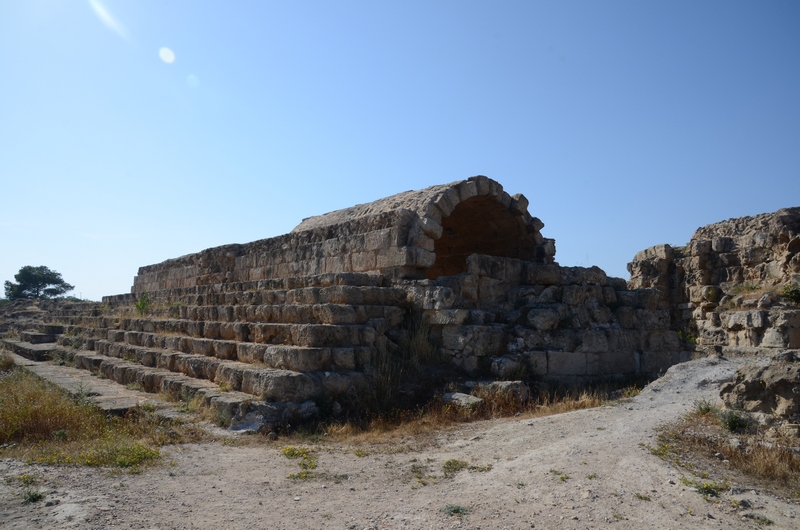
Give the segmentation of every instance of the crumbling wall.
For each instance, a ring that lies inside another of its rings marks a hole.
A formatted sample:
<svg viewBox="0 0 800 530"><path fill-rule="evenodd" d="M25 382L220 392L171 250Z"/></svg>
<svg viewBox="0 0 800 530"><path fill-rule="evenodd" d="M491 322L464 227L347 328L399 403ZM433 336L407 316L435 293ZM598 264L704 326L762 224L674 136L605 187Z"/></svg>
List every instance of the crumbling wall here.
<svg viewBox="0 0 800 530"><path fill-rule="evenodd" d="M661 292L663 302L671 308L672 327L700 348L728 347L751 348L800 348L800 308L783 294L785 288L800 284L800 208L794 207L756 216L733 219L699 228L685 247L660 245L641 251L627 267L632 276L628 285L632 288L653 287Z"/></svg>

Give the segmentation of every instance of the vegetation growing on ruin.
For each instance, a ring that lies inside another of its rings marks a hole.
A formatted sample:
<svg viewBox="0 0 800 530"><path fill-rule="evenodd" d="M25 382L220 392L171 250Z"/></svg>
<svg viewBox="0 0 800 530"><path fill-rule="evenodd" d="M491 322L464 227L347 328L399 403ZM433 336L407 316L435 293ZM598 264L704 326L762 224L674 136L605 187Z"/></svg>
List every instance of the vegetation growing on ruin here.
<svg viewBox="0 0 800 530"><path fill-rule="evenodd" d="M692 473L697 478L686 478L687 483L705 495L715 495L720 491L728 488L729 477L725 471L734 470L756 479L769 488L779 491L788 489L793 496L800 496L800 457L792 449L796 442L782 436L768 438L763 427L754 424L740 411L721 409L706 401L695 403L695 408L678 421L663 428L658 437L658 446L650 448L651 452L664 459L670 461ZM719 471L719 462L725 462L724 472Z"/></svg>
<svg viewBox="0 0 800 530"><path fill-rule="evenodd" d="M85 396L71 397L53 385L45 382L23 368L16 367L0 372L0 455L19 458L32 462L60 465L80 465L125 468L135 470L158 461L162 445L202 439L205 435L200 429L166 421L147 411L133 411L123 418L108 417L87 402Z"/></svg>
<svg viewBox="0 0 800 530"><path fill-rule="evenodd" d="M787 284L783 286L782 294L794 303L800 306L800 285L794 284Z"/></svg>

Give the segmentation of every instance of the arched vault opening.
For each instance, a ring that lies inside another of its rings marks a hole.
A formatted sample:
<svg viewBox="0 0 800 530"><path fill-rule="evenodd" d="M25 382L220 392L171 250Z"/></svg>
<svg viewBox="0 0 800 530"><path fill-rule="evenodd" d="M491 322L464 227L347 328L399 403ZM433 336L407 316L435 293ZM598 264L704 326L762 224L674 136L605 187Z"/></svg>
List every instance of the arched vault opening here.
<svg viewBox="0 0 800 530"><path fill-rule="evenodd" d="M466 260L469 255L475 253L524 259L531 259L534 254L535 242L528 236L523 218L515 215L493 197L481 195L460 202L448 217L444 218L441 224L443 229L441 237L434 242L435 263L427 270L426 277L431 280L443 276L452 276L466 271Z"/></svg>

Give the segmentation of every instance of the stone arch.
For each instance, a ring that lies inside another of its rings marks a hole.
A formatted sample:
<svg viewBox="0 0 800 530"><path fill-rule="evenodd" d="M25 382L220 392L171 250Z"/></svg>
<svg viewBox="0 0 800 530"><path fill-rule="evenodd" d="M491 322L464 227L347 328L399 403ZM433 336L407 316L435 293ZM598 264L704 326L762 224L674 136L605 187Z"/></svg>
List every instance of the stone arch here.
<svg viewBox="0 0 800 530"><path fill-rule="evenodd" d="M432 278L459 274L466 271L466 258L474 253L551 263L555 252L554 241L542 238L540 231L544 223L527 213L528 201L522 194L510 196L499 183L484 176L476 176L464 180L401 193L369 203L361 204L303 220L291 233L297 237L325 238L321 255L325 262L325 272L374 272L394 278ZM332 263L335 269L327 270ZM329 253L334 248L336 255Z"/></svg>
<svg viewBox="0 0 800 530"><path fill-rule="evenodd" d="M466 271L466 260L469 255L475 253L506 257L533 258L533 245L527 245L530 252L524 252L520 245L525 243L527 238L525 223L519 215L515 216L499 202L487 195L477 195L461 202L455 207L450 215L442 219L442 235L434 241L435 262L426 272L426 278L433 279L443 276L453 276Z"/></svg>

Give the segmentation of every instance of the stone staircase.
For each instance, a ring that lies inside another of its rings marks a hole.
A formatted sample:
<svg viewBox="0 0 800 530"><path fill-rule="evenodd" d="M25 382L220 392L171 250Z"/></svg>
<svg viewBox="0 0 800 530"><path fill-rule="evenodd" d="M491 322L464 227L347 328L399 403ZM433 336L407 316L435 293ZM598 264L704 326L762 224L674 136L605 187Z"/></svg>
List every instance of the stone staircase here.
<svg viewBox="0 0 800 530"><path fill-rule="evenodd" d="M19 331L19 341L3 340L11 350L30 359L63 358L113 381L152 392L163 392L182 399L201 397L204 404L237 424L297 422L315 415L319 402L341 403L366 386L374 356L392 346L385 333L400 326L405 316L405 292L372 275L347 273L295 279L208 285L151 292L139 313L133 308L138 299L133 295L105 297L103 306L82 306L51 312L52 323L43 323Z"/></svg>

